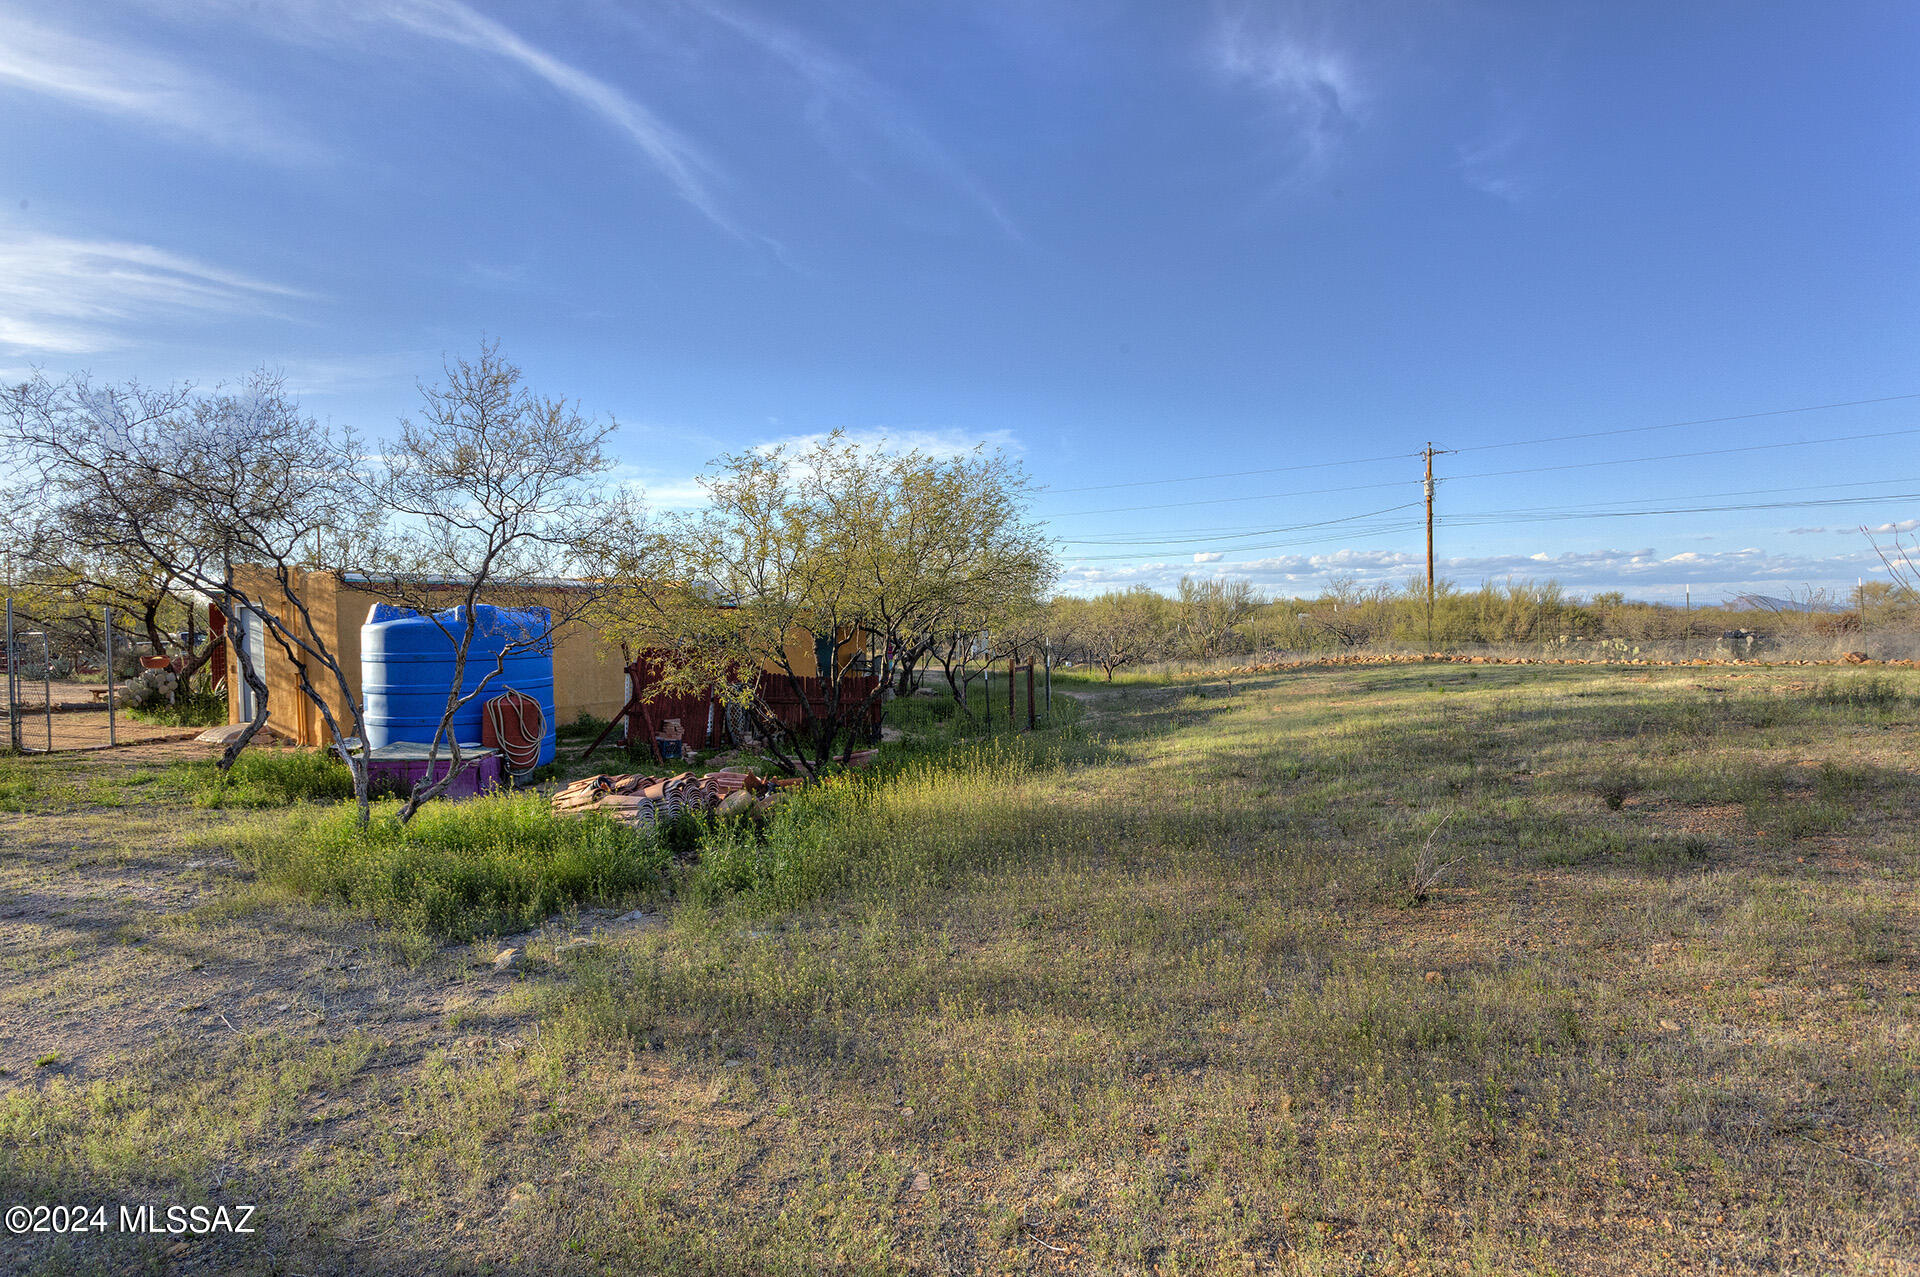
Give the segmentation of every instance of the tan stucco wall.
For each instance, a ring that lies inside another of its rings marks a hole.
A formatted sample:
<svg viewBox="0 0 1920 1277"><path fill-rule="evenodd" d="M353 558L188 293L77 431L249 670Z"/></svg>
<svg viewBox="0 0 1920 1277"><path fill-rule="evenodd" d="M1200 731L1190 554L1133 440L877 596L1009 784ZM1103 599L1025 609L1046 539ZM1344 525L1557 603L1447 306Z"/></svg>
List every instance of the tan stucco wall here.
<svg viewBox="0 0 1920 1277"><path fill-rule="evenodd" d="M585 713L611 720L625 706L625 670L620 647L587 625L562 625L556 636L554 665L556 724L566 727ZM293 586L307 604L316 626L338 660L355 701L361 696L360 628L379 597L344 583L330 572L297 573ZM263 673L269 688L269 727L302 745L321 746L331 742L320 712L299 692L296 668L269 637ZM817 676L813 634L796 628L785 644L789 661L801 676ZM238 566L234 571L235 587L251 597L270 600L281 593L263 569ZM331 673L322 667L313 669L311 679L348 732L352 730ZM838 644L840 660L849 662L864 651L864 637L851 633ZM297 624L293 607L284 604L273 610L290 625ZM229 695L229 722L240 722L239 697ZM229 653L236 682L239 674L238 658Z"/></svg>
<svg viewBox="0 0 1920 1277"><path fill-rule="evenodd" d="M573 722L584 712L608 720L625 704L625 671L618 645L609 643L590 627L576 624L561 627L556 636L554 668L556 719L561 727ZM340 663L355 701L361 696L360 629L378 596L343 583L330 572L296 576L293 586L307 604L316 625ZM269 638L264 673L269 690L269 727L302 745L328 744L329 736L319 712L298 690L297 669ZM280 593L267 574L255 568L235 568L236 587L255 597L271 597ZM346 714L330 671L314 669L312 681L347 729ZM229 696L229 722L239 722L239 698ZM274 609L285 621L294 622L294 612L290 605Z"/></svg>

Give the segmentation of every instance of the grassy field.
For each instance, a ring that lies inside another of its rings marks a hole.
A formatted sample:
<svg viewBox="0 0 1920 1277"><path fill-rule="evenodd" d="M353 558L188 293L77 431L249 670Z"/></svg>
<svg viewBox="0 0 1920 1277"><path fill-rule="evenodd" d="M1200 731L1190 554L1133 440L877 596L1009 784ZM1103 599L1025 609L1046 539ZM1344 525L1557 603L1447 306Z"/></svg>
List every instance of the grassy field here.
<svg viewBox="0 0 1920 1277"><path fill-rule="evenodd" d="M0 1238L0 1269L30 1272L1087 1273L1896 1273L1920 1266L1920 920L1916 899L1920 675L1897 670L1406 666L1308 669L1223 682L1055 682L1085 707L1072 729L912 752L878 778L829 785L762 842L712 849L713 864L566 908L497 973L492 940L427 945L282 874L261 851L328 813L208 807L160 774L108 759L0 761L0 1204L257 1203L259 1233L239 1238Z"/></svg>

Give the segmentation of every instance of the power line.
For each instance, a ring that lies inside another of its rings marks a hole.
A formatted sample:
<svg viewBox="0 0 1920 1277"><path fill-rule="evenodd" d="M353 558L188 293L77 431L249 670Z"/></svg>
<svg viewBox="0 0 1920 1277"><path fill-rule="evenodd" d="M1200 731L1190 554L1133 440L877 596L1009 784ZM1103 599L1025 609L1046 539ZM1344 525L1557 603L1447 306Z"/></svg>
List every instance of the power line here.
<svg viewBox="0 0 1920 1277"><path fill-rule="evenodd" d="M1702 419L1679 421L1645 426L1624 428L1464 447L1453 450L1461 453L1493 450L1550 443L1565 442L1710 424L1721 424L1857 406L1874 405L1920 398L1920 392Z"/></svg>
<svg viewBox="0 0 1920 1277"><path fill-rule="evenodd" d="M1133 481L1068 488L1048 488L1051 493L1062 494L1244 477L1318 469L1402 459L1412 454L1402 452L1371 457L1346 459L1279 467L1162 479Z"/></svg>
<svg viewBox="0 0 1920 1277"><path fill-rule="evenodd" d="M1695 494L1676 494L1653 497L1627 498L1587 503L1573 506L1560 505L1516 508L1492 513L1520 515L1590 511L1598 517L1608 513L1606 508L1657 503L1712 500L1742 496L1762 496L1789 493L1883 486L1889 484L1920 484L1920 476L1913 476L1842 483L1826 483L1725 491ZM1876 494L1863 500L1878 500L1894 494Z"/></svg>
<svg viewBox="0 0 1920 1277"><path fill-rule="evenodd" d="M1461 525L1484 526L1503 524L1651 516L1696 513L1708 513L1817 508L1869 504L1893 500L1920 500L1920 492L1898 492L1852 497L1790 501L1690 506L1602 512L1568 512L1546 511L1523 515L1494 512L1456 516L1450 521Z"/></svg>
<svg viewBox="0 0 1920 1277"><path fill-rule="evenodd" d="M1181 545L1204 541L1208 544L1271 535L1313 525L1243 526L1165 529L1163 536L1147 538L1129 536L1115 537L1058 538L1062 545ZM1630 498L1586 503L1576 506L1528 507L1518 508L1511 513L1531 513L1537 510L1580 510L1655 502L1687 501L1878 486L1891 483L1920 483L1920 476L1841 483L1828 483ZM1415 502L1391 509L1413 508Z"/></svg>
<svg viewBox="0 0 1920 1277"><path fill-rule="evenodd" d="M1366 539L1414 530L1423 526L1423 520L1414 519L1372 528L1355 528L1344 532L1251 546L1236 547L1237 551L1250 552ZM1075 563L1126 560L1135 561L1192 552L1171 550L1159 554L1136 552L1130 553L1071 556L1069 561Z"/></svg>
<svg viewBox="0 0 1920 1277"><path fill-rule="evenodd" d="M1847 442L1920 435L1920 427L1850 435L1727 447L1680 453L1603 460L1447 476L1436 482L1455 482L1463 480L1556 472L1681 459L1690 459ZM1304 491L1206 499L1138 506L1076 511L1052 515L1048 519L1195 507L1199 506L1283 499L1298 496L1319 495L1407 486L1421 480L1411 479Z"/></svg>
<svg viewBox="0 0 1920 1277"><path fill-rule="evenodd" d="M1422 502L1415 501L1361 514L1291 525L1283 525L1219 537L1206 538L1209 544L1309 529L1362 520L1380 515L1418 507ZM1114 545L1172 545L1196 543L1194 538L1170 536L1158 538L1079 539L1063 541L1062 544Z"/></svg>
<svg viewBox="0 0 1920 1277"><path fill-rule="evenodd" d="M1465 453L1602 438L1712 424L1721 424L1920 399L1920 392L1901 394L1704 418L1467 446L1452 450ZM1399 453L1239 471L1048 489L1053 495L1226 479L1400 460L1420 453Z"/></svg>
<svg viewBox="0 0 1920 1277"><path fill-rule="evenodd" d="M1046 516L1049 520L1082 516L1187 508L1197 506L1275 500L1301 496L1322 495L1403 487L1420 482L1417 480L1395 480L1378 483L1237 497L1214 498L1139 506L1076 511Z"/></svg>
<svg viewBox="0 0 1920 1277"><path fill-rule="evenodd" d="M1906 436L1920 434L1920 428L1908 428L1898 430L1807 440L1748 445L1691 452L1527 468L1446 476L1444 482L1493 477L1503 477L1679 459L1687 459L1842 442L1848 442Z"/></svg>
<svg viewBox="0 0 1920 1277"><path fill-rule="evenodd" d="M1449 517L1446 523L1457 526L1495 526L1556 521L1768 510L1828 508L1898 500L1920 500L1920 491L1879 493L1861 496L1786 501L1664 507L1609 511L1562 511L1558 510L1473 512ZM1342 540L1388 535L1421 527L1424 521L1409 521L1367 529L1352 529L1347 533L1228 548L1231 552L1254 552ZM1075 562L1155 557L1154 553L1137 552L1129 554L1073 556ZM1196 540L1189 546L1204 546L1213 543ZM1175 554L1183 551L1168 549L1158 554Z"/></svg>

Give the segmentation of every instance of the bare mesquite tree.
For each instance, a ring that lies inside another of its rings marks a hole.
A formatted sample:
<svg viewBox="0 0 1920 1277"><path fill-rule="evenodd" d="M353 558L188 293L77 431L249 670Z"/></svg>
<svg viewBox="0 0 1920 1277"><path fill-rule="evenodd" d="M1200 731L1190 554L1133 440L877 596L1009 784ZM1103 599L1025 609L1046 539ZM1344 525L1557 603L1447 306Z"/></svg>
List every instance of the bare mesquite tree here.
<svg viewBox="0 0 1920 1277"><path fill-rule="evenodd" d="M808 448L749 451L720 458L706 479L709 508L668 521L657 541L655 571L627 576L626 588L609 610L608 635L664 655L673 669L669 685L719 687L742 708L781 765L815 777L836 759L845 763L873 712L891 690L898 665L938 649L959 628L1010 600L1036 598L1053 574L1051 553L1026 513L1027 485L1016 465L986 453L946 459L861 445L837 433ZM800 722L784 722L769 703L769 683L783 684ZM840 652L850 642L876 654L869 683ZM823 666L815 658L820 649L833 653Z"/></svg>
<svg viewBox="0 0 1920 1277"><path fill-rule="evenodd" d="M190 387L101 386L81 374L57 382L40 375L6 392L4 434L49 501L71 512L68 531L94 553L146 560L221 610L235 636L245 625L259 625L287 659L303 696L313 704L353 771L361 822L368 818L365 760L346 749L347 739L364 737L361 713L327 627L316 623L303 589L307 573L341 569L350 547L358 552L377 540L377 514L366 505L365 461L355 437L302 414L277 377L261 372L233 390L198 395ZM242 640L234 644L243 676L257 694L257 716L221 758L224 770L265 722L267 689ZM322 685L347 709L343 722Z"/></svg>
<svg viewBox="0 0 1920 1277"><path fill-rule="evenodd" d="M497 343L485 343L476 358L448 360L442 382L421 386L421 410L385 445L383 470L372 477L374 500L391 515L391 529L378 554L365 558L370 590L425 617L442 633L452 653L453 671L442 715L429 748L429 771L408 796L398 816L406 824L423 803L441 795L467 764L452 724L467 705L497 687L509 660L526 652L552 651L554 635L597 609L607 591L605 563L615 529L642 526L636 512L598 483L613 466L604 446L616 423L586 418L568 401L538 396L523 383L521 370L501 356ZM498 641L497 653L470 679L467 666L476 636ZM519 615L519 623L497 618L485 632L478 608L482 602ZM437 775L433 762L445 747L449 766Z"/></svg>

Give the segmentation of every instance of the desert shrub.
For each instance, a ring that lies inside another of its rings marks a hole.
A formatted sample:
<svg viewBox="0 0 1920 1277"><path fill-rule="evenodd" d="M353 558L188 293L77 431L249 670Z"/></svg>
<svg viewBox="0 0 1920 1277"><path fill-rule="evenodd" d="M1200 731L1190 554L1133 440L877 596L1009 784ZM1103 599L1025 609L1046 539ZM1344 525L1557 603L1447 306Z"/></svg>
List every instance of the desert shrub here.
<svg viewBox="0 0 1920 1277"><path fill-rule="evenodd" d="M595 715L589 711L583 710L571 724L563 725L558 728L558 734L571 737L576 736L591 740L608 726L608 720Z"/></svg>
<svg viewBox="0 0 1920 1277"><path fill-rule="evenodd" d="M656 838L671 856L689 858L698 852L703 838L709 833L709 822L698 813L691 811L680 811L670 819L659 823L655 830Z"/></svg>
<svg viewBox="0 0 1920 1277"><path fill-rule="evenodd" d="M384 805L366 829L358 829L352 807L297 815L284 827L258 836L245 853L266 877L305 896L352 907L408 931L453 940L523 930L572 905L616 902L658 885L668 854L651 832L632 828L601 815L557 816L538 794L498 794L456 803L430 804L403 828Z"/></svg>
<svg viewBox="0 0 1920 1277"><path fill-rule="evenodd" d="M700 860L684 882L689 897L711 903L736 895L747 910L786 909L849 885L866 884L890 893L925 891L961 872L1045 851L1053 839L1084 839L1085 831L1067 814L1020 792L1020 779L1059 762L1060 738L1017 737L974 742L910 757L883 769L841 775L786 795L763 825L725 821L701 842Z"/></svg>
<svg viewBox="0 0 1920 1277"><path fill-rule="evenodd" d="M189 727L216 726L228 722L228 704L225 696L205 689L195 689L176 693L171 703L162 697L127 706L127 713L136 721L154 725Z"/></svg>
<svg viewBox="0 0 1920 1277"><path fill-rule="evenodd" d="M1822 682L1806 692L1806 699L1816 704L1853 709L1894 709L1913 703L1915 698L1906 693L1896 681L1882 676L1870 675L1860 677L1831 679Z"/></svg>
<svg viewBox="0 0 1920 1277"><path fill-rule="evenodd" d="M135 720L152 724L174 726L214 726L228 721L227 699L204 685L198 688L185 684L172 669L141 669L115 692L116 705Z"/></svg>
<svg viewBox="0 0 1920 1277"><path fill-rule="evenodd" d="M212 760L175 764L166 775L169 786L189 795L196 805L210 807L273 807L305 802L333 802L353 797L352 772L331 751L273 749L244 751L224 778Z"/></svg>

